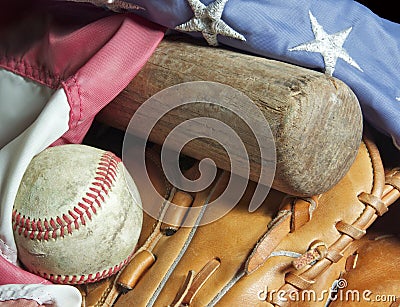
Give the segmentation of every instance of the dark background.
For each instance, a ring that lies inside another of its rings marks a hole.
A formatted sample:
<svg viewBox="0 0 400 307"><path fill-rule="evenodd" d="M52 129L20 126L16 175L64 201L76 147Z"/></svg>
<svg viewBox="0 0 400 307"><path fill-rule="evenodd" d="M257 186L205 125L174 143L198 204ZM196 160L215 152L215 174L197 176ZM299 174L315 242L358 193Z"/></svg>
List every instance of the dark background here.
<svg viewBox="0 0 400 307"><path fill-rule="evenodd" d="M400 22L400 11L396 8L394 8L395 4L394 2L390 2L386 1L386 5L384 1L376 1L378 0L372 1L358 0L356 1L367 7L371 10L376 14L381 17L392 21L398 23Z"/></svg>

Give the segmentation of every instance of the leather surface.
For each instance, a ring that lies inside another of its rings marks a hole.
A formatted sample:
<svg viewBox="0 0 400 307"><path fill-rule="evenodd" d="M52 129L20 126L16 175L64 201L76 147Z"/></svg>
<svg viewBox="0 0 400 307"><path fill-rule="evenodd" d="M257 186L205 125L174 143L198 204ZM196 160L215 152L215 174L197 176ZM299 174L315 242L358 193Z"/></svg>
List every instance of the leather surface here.
<svg viewBox="0 0 400 307"><path fill-rule="evenodd" d="M400 305L400 236L388 233L375 234L356 250L357 261L351 269L342 274L341 278L346 281L346 287L338 291L336 295L337 299L332 301L329 307L354 306L365 306L369 304L376 307L383 306L387 307ZM356 295L346 297L347 291L353 291ZM340 300L341 296L345 299Z"/></svg>
<svg viewBox="0 0 400 307"><path fill-rule="evenodd" d="M162 232L161 223L146 215L137 253L144 250L153 255L156 261L137 276L132 290L123 292L115 281L110 280L108 289L102 293L103 298L97 301L97 306L282 306L325 306L327 297L319 301L283 301L269 294L280 291L287 297L291 291L297 296L312 290L317 294L331 289L332 285L345 271L353 255L369 238L367 230L378 217L377 212L389 206L400 197L400 193L391 185L385 184L385 180L395 182L399 174L395 170L385 175L378 151L370 140L365 139L361 145L356 160L347 174L336 186L327 192L309 199L293 198L272 189L262 206L253 213L248 212L248 206L255 184L251 181L240 202L225 216L211 223L197 227L181 227L173 234L168 236ZM229 175L223 172L215 187L192 195L194 199L193 206L200 206L208 197L215 198L224 191ZM157 189L167 195L170 190L159 168L154 163L149 172ZM359 200L362 193L369 195L370 205ZM146 198L148 194L139 190L145 201L153 201ZM293 260L299 264L298 270L293 264ZM348 277L351 282L359 277ZM386 274L376 272L378 277ZM354 283L354 288L363 286Z"/></svg>
<svg viewBox="0 0 400 307"><path fill-rule="evenodd" d="M188 249L161 292L160 297L156 302L154 306L166 306L172 303L190 269L199 272L204 265L216 258L220 259L222 265L204 286L213 288L200 295L204 300L198 304L211 300L216 291L225 284L233 277L237 270L243 263L259 237L266 231L268 224L275 215L285 194L272 190L266 201L265 205L251 215L247 212L248 201L251 197L255 184L251 183L242 200L232 211L222 218L210 224L198 228ZM180 228L173 236L163 236L153 251L158 260L142 278L133 290L122 296L117 301L116 306L145 306L150 300L153 294L183 247L192 229L188 228ZM217 195L224 190L226 181L224 181L213 194ZM202 193L197 193L194 200L204 197Z"/></svg>
<svg viewBox="0 0 400 307"><path fill-rule="evenodd" d="M342 220L351 222L358 218L362 212L365 206L358 201L357 195L364 191L372 191L373 170L369 153L364 144L362 144L355 162L346 176L332 189L318 198L318 205L313 214L312 220L301 228L292 233L288 234L274 251L289 251L301 254L305 253L312 242L316 240L321 240L330 246L340 235L335 226L338 221ZM219 302L219 306L239 306L242 304L250 306L272 306L265 300L260 300L259 295L267 286L270 294L272 290L278 291L285 282L285 274L294 270L291 264L294 258L285 256L270 257L263 266L253 273L241 279ZM331 273L319 276L317 284L319 288L328 289L336 278L336 273L333 269ZM288 296L284 297L289 300Z"/></svg>

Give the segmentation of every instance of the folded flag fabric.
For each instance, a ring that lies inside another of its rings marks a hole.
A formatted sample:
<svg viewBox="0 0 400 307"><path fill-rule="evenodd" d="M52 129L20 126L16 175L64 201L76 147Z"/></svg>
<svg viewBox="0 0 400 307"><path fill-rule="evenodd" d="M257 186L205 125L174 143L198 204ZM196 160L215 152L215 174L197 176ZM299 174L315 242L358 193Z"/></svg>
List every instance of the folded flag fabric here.
<svg viewBox="0 0 400 307"><path fill-rule="evenodd" d="M365 120L382 133L392 137L395 145L400 149L400 25L382 18L363 5L353 0L267 0L261 1L239 0L177 0L173 1L153 0L83 0L114 11L131 11L170 29L184 32L196 37L204 38L210 45L224 45L265 57L283 61L313 69L322 71L343 81L354 91L359 100Z"/></svg>

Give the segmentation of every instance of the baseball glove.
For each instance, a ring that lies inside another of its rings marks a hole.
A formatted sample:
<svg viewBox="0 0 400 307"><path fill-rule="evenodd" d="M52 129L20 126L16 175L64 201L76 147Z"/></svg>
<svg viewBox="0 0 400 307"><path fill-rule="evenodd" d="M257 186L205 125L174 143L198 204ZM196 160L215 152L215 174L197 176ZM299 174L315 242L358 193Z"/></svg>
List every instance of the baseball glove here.
<svg viewBox="0 0 400 307"><path fill-rule="evenodd" d="M386 248L381 244L387 244L398 253L400 248L397 241L368 241L367 230L379 216L383 215L400 196L400 171L394 169L385 171L376 144L365 135L356 159L350 170L340 182L326 193L310 198L296 198L272 189L261 207L250 214L247 208L256 184L250 181L244 195L238 204L223 217L209 224L200 225L199 221L208 209L200 210L192 227L178 227L187 216L180 214L176 216L176 223L166 224L145 214L144 224L136 253L131 262L117 275L97 283L78 286L81 291L86 306L285 306L326 306L340 278L347 278L353 289L363 286L356 281L364 273L356 267L352 271L348 269L351 262L353 267L356 252L361 249L367 258L359 256L360 266L371 257L378 261L380 256L368 252L369 246L376 245L376 249ZM190 208L203 205L219 196L224 190L229 180L229 173L221 171L212 186L200 192L192 193L177 190L166 181L159 165L157 154L148 152L148 173L158 191L173 203ZM152 203L151 194L139 188L143 202ZM185 173L188 178L196 178L196 164ZM170 213L167 201L162 209L164 217ZM376 277L380 274L388 275L378 271Z"/></svg>
<svg viewBox="0 0 400 307"><path fill-rule="evenodd" d="M372 231L365 236L363 241L350 257L347 258L345 269L337 281L336 286L331 297L331 301L329 307L335 307L348 306L352 307L369 305L379 307L396 307L400 306L400 274L399 270L400 262L400 236L397 234L387 232L379 233Z"/></svg>

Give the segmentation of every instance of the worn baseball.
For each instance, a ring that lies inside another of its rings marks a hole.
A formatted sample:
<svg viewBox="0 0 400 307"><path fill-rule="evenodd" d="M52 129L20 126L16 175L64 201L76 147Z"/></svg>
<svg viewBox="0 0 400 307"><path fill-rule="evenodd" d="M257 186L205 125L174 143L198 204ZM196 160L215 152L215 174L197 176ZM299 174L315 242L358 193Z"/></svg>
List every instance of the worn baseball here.
<svg viewBox="0 0 400 307"><path fill-rule="evenodd" d="M129 261L135 249L141 230L143 218L140 195L136 186L121 160L113 153L89 146L78 144L49 147L33 158L24 175L15 200L12 218L14 235L20 261L28 271L41 276L55 283L68 284L90 283L115 274Z"/></svg>

